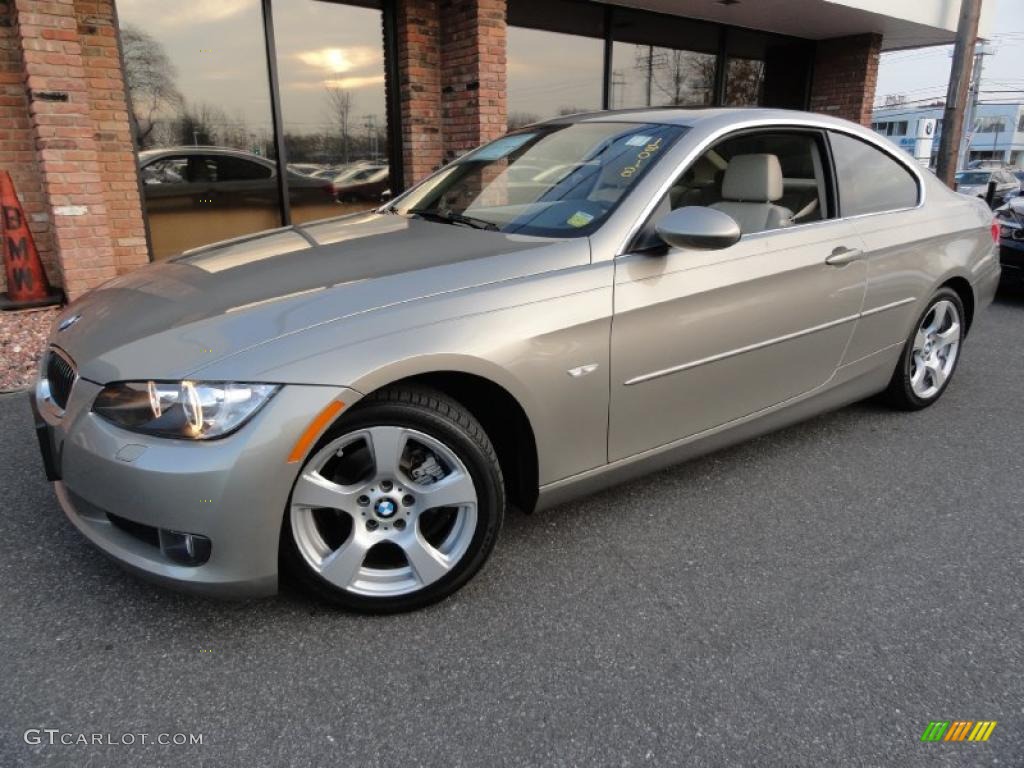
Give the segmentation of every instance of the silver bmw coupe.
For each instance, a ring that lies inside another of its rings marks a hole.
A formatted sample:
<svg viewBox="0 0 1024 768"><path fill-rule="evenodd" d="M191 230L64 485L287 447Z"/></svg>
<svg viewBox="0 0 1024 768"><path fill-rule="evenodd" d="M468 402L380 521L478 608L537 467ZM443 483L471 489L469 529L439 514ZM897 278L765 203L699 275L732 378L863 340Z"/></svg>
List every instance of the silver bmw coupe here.
<svg viewBox="0 0 1024 768"><path fill-rule="evenodd" d="M413 609L450 595L478 571L494 546L506 507L542 508L876 393L908 411L933 405L950 383L973 318L992 300L999 278L998 231L984 202L953 193L893 145L851 122L787 110L666 110L571 115L515 132L459 158L377 211L279 229L206 247L118 278L69 305L53 331L33 399L45 467L68 519L98 548L138 573L167 583L221 595L253 596L274 593L283 569L317 596L353 610L384 612Z"/></svg>

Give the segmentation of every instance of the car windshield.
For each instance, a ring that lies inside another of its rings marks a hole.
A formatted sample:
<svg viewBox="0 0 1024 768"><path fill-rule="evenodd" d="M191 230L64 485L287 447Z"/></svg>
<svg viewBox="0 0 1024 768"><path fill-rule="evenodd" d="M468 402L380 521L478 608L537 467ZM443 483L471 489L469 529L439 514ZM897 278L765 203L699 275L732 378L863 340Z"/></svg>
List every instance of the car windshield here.
<svg viewBox="0 0 1024 768"><path fill-rule="evenodd" d="M987 184L991 175L989 172L967 172L956 174L956 183L967 185L976 185Z"/></svg>
<svg viewBox="0 0 1024 768"><path fill-rule="evenodd" d="M555 237L583 236L594 232L642 177L687 129L683 126L612 122L541 125L505 136L462 157L397 201L391 210L400 214L417 216L446 223L516 233Z"/></svg>

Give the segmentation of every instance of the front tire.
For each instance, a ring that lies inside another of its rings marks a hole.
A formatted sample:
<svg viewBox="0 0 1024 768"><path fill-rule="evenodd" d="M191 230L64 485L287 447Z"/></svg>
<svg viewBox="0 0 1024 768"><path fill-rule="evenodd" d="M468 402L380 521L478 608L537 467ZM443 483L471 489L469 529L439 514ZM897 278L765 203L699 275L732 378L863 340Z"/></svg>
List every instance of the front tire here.
<svg viewBox="0 0 1024 768"><path fill-rule="evenodd" d="M963 305L957 293L949 288L942 288L932 298L916 323L910 337L906 341L902 354L883 398L891 405L904 410L920 410L936 402L948 386L955 372L965 331Z"/></svg>
<svg viewBox="0 0 1024 768"><path fill-rule="evenodd" d="M501 469L491 442L478 421L461 405L438 391L418 387L394 387L369 396L340 419L317 444L295 482L282 531L282 564L308 591L329 602L357 612L390 613L417 609L445 598L461 587L481 568L493 548L503 519L505 502Z"/></svg>

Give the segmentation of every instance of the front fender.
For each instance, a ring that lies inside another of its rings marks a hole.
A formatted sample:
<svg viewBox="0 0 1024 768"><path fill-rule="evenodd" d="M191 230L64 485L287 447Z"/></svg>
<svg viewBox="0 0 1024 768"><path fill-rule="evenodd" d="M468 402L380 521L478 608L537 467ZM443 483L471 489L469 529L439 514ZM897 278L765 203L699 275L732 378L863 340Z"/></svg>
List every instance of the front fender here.
<svg viewBox="0 0 1024 768"><path fill-rule="evenodd" d="M207 379L344 386L366 394L399 380L428 373L457 372L482 377L505 389L519 402L528 419L537 442L539 481L543 484L591 469L607 461L608 370L612 304L612 264L604 263L550 273L527 285L507 285L422 300L325 324L268 343L203 368L201 376ZM585 375L569 375L578 369L586 370Z"/></svg>

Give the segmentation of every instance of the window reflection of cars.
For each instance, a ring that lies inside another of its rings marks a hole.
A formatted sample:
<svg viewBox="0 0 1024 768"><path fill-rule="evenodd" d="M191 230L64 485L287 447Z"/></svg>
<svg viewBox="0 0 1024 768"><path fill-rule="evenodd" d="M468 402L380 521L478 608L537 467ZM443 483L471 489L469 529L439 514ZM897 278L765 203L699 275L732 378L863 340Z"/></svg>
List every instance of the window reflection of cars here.
<svg viewBox="0 0 1024 768"><path fill-rule="evenodd" d="M146 203L149 212L209 208L224 209L255 206L278 206L278 191L276 165L272 160L234 149L215 147L179 147L140 152L139 159ZM329 203L333 198L333 190L330 184L289 169L287 178L291 205Z"/></svg>
<svg viewBox="0 0 1024 768"><path fill-rule="evenodd" d="M385 165L371 165L352 168L340 174L334 178L333 182L338 202L372 201L377 202L383 199L389 185L389 167Z"/></svg>
<svg viewBox="0 0 1024 768"><path fill-rule="evenodd" d="M289 170L307 176L314 176L322 168L319 165L311 163L291 163L287 165Z"/></svg>

